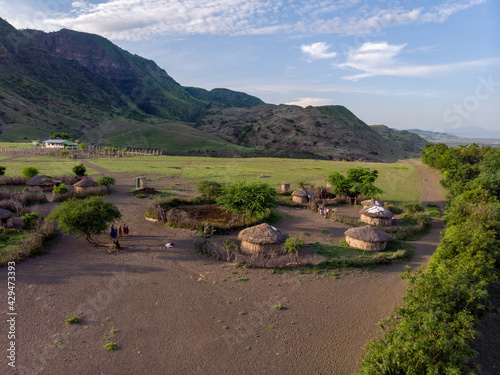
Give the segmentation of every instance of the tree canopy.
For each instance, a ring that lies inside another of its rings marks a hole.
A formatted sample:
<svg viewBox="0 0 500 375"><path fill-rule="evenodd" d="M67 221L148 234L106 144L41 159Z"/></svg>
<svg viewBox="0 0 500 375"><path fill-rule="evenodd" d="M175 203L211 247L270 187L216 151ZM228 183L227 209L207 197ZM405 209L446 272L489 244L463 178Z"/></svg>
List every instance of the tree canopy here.
<svg viewBox="0 0 500 375"><path fill-rule="evenodd" d="M360 194L368 198L372 198L382 193L382 190L375 186L374 183L378 175L378 171L367 168L359 167L361 168L352 168L347 171L345 176L337 172L334 173L327 178L328 182L330 182L332 186L332 193L338 195L346 195L352 198L354 198Z"/></svg>
<svg viewBox="0 0 500 375"><path fill-rule="evenodd" d="M216 201L221 204L231 211L238 214L242 213L244 217L248 216L252 219L257 216L265 214L269 210L277 206L277 194L275 189L266 183L252 183L248 184L243 182L233 184L225 185L220 189L220 195Z"/></svg>
<svg viewBox="0 0 500 375"><path fill-rule="evenodd" d="M23 168L21 172L22 176L26 178L32 178L38 175L39 173L38 169L34 167L29 166L24 168Z"/></svg>
<svg viewBox="0 0 500 375"><path fill-rule="evenodd" d="M81 162L80 164L74 165L72 169L73 173L78 177L82 177L86 175L86 168Z"/></svg>
<svg viewBox="0 0 500 375"><path fill-rule="evenodd" d="M121 218L121 214L117 208L113 203L106 201L101 197L93 197L89 199L83 200L75 198L70 199L63 203L52 212L49 216L49 220L58 220L58 226L66 234L73 234L79 237L83 237L93 244L98 244L90 236L101 234L107 231L110 224Z"/></svg>

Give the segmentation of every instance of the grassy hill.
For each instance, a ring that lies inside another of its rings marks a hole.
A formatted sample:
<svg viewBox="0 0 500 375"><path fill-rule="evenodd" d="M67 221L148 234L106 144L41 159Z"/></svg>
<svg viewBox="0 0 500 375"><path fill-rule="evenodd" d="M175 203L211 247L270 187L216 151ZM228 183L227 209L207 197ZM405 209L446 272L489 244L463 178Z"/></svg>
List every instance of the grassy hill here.
<svg viewBox="0 0 500 375"><path fill-rule="evenodd" d="M381 135L358 118L353 113L343 106L302 107L286 105L272 105L268 104L249 108L217 108L209 110L196 124L196 129L205 131L227 141L241 146L257 148L278 153L288 153L288 157L301 157L306 154L333 160L366 161L392 161L402 158L417 157L421 148L416 145L412 145L403 139L391 140ZM426 145L424 140L421 144Z"/></svg>
<svg viewBox="0 0 500 375"><path fill-rule="evenodd" d="M344 106L306 107L264 104L262 100L244 93L221 88L209 91L201 88L181 86L154 62L128 52L100 36L68 30L48 33L34 30L19 31L0 18L0 141L24 141L47 138L55 131L68 133L85 143L137 148L159 148L169 153L221 156L255 156L316 158L356 161L391 161L418 156L417 142L409 137L380 134L360 120Z"/></svg>

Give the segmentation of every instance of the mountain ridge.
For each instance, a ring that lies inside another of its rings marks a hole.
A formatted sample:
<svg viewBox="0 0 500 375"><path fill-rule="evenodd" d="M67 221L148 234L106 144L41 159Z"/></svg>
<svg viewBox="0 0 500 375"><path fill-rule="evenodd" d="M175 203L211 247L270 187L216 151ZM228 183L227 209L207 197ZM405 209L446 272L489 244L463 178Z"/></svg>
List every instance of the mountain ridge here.
<svg viewBox="0 0 500 375"><path fill-rule="evenodd" d="M178 83L153 61L129 53L101 36L64 29L50 33L34 30L17 30L0 18L0 140L15 140L43 138L55 131L69 132L73 137L95 144L110 144L117 147L155 147L180 153L195 153L228 154L246 156L252 155L309 157L342 160L377 161L392 161L402 157L416 157L419 150L414 141L377 133L343 106L303 107L267 104L257 97L224 88L206 89L195 87L185 87ZM183 139L174 145L172 139Z"/></svg>

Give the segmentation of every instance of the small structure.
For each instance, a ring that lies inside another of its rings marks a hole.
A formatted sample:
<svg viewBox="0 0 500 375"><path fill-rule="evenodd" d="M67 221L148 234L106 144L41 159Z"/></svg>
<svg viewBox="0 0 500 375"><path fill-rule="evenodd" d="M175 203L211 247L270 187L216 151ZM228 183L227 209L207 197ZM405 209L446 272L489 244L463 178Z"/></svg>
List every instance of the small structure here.
<svg viewBox="0 0 500 375"><path fill-rule="evenodd" d="M7 228L11 228L13 225L13 221L12 217L15 215L13 213L9 211L2 208L0 208L0 226Z"/></svg>
<svg viewBox="0 0 500 375"><path fill-rule="evenodd" d="M140 176L138 177L136 177L136 187L137 189L141 189L146 187L146 177Z"/></svg>
<svg viewBox="0 0 500 375"><path fill-rule="evenodd" d="M292 193L292 201L303 204L308 204L317 197L312 193L305 189L301 188L296 190Z"/></svg>
<svg viewBox="0 0 500 375"><path fill-rule="evenodd" d="M385 249L387 241L391 239L390 235L382 231L368 225L362 227L349 229L344 233L346 236L346 241L349 246L360 249L370 251L381 251Z"/></svg>
<svg viewBox="0 0 500 375"><path fill-rule="evenodd" d="M286 239L289 237L286 233L280 231L274 227L264 223L259 225L244 229L239 233L238 238L241 242L240 247L241 252L248 255L256 255L260 254L267 255L279 255L284 253L284 247Z"/></svg>
<svg viewBox="0 0 500 375"><path fill-rule="evenodd" d="M76 193L78 193L83 192L89 188L96 187L97 185L93 180L87 177L81 180L73 185L74 188Z"/></svg>
<svg viewBox="0 0 500 375"><path fill-rule="evenodd" d="M366 223L371 225L382 226L388 226L392 225L392 219L394 215L387 209L381 206L373 205L374 206L364 208L360 211L361 215L360 220Z"/></svg>
<svg viewBox="0 0 500 375"><path fill-rule="evenodd" d="M362 201L361 203L363 206L365 208L373 206L379 206L384 207L384 204L381 202L377 200L372 198L372 199Z"/></svg>
<svg viewBox="0 0 500 375"><path fill-rule="evenodd" d="M48 192L52 191L55 185L57 184L55 180L50 177L46 175L38 175L28 180L27 185L29 190L35 190L48 191Z"/></svg>
<svg viewBox="0 0 500 375"><path fill-rule="evenodd" d="M282 183L280 189L281 193L288 193L290 190L290 184L288 183Z"/></svg>
<svg viewBox="0 0 500 375"><path fill-rule="evenodd" d="M66 149L77 149L79 145L76 143L61 139L56 139L54 140L51 139L43 141L43 143L45 148Z"/></svg>

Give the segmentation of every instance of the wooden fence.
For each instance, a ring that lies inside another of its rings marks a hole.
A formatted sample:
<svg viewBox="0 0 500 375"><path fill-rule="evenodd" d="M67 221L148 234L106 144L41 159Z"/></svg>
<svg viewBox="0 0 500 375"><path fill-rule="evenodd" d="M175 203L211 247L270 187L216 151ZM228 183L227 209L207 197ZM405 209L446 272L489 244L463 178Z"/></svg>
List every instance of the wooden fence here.
<svg viewBox="0 0 500 375"><path fill-rule="evenodd" d="M28 148L4 147L0 147L0 153L15 156L46 156L64 158L79 159L103 157L120 157L143 156L153 156L164 155L162 150L143 149L111 150L107 147L93 146L88 146L85 150L69 149L53 149L40 147Z"/></svg>

